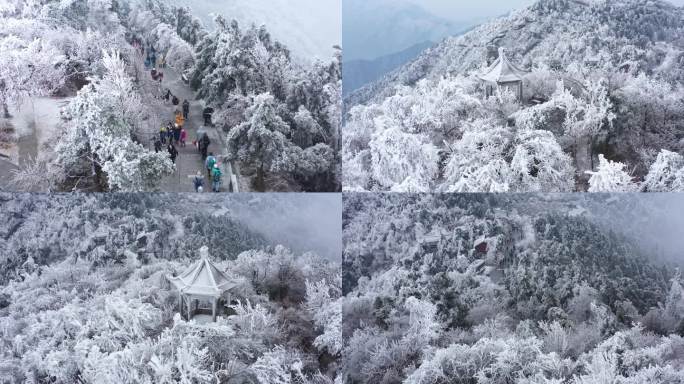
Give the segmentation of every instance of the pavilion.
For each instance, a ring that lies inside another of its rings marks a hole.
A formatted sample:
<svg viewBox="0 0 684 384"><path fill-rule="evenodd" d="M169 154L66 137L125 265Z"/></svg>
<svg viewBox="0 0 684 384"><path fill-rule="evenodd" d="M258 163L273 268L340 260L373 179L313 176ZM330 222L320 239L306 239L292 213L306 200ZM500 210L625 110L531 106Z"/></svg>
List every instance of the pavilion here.
<svg viewBox="0 0 684 384"><path fill-rule="evenodd" d="M493 96L495 88L500 90L504 89L508 89L514 92L518 100L522 100L523 84L523 77L529 72L518 67L510 62L506 56L504 47L498 48L499 56L495 62L493 63L478 76L486 85L486 97Z"/></svg>
<svg viewBox="0 0 684 384"><path fill-rule="evenodd" d="M205 246L200 249L200 260L178 276L167 276L168 281L178 290L179 309L182 315L185 308L187 311L187 320L193 319L196 313L201 313L204 309L208 312L210 304L212 321L216 322L217 312L217 308L220 302L226 302L230 303L230 290L236 286L228 277L209 260L208 248Z"/></svg>

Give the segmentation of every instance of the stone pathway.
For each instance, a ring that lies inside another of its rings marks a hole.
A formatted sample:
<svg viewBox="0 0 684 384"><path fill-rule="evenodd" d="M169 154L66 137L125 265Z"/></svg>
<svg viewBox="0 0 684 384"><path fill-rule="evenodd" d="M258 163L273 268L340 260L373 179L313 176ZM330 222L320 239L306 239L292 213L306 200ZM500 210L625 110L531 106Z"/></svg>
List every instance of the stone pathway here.
<svg viewBox="0 0 684 384"><path fill-rule="evenodd" d="M208 180L204 166L204 162L198 150L192 143L198 136L198 132L206 132L209 136L211 142L208 152L212 152L220 159L226 152L223 140L217 128L203 126L202 112L204 108L202 100L196 100L194 93L188 85L183 82L179 74L174 70L168 67L163 69L164 77L160 92L158 84L152 81L148 73L143 85L147 94L161 94L167 89L180 100L179 106L175 106L168 102L156 100L151 104L156 110L158 117L157 122L150 122L156 128L149 133L150 139L147 147L153 148L153 137L158 134L158 130L161 123L167 123L174 120L174 113L176 109L182 110L182 102L187 99L190 103L190 109L188 117L185 123L185 128L187 132L187 141L185 147L177 146L178 154L176 161L176 171L161 182L161 190L165 192L194 192L193 179L197 171L202 171L205 178L205 193L211 192L211 186ZM233 192L230 181L233 174L233 165L228 162L222 164L223 175L221 188L221 192Z"/></svg>
<svg viewBox="0 0 684 384"><path fill-rule="evenodd" d="M177 146L176 171L162 180L160 189L164 192L194 192L193 179L197 171L202 171L205 178L205 193L211 192L211 185L208 180L201 155L192 142L198 137L198 132L205 132L209 135L211 142L208 152L213 152L221 162L221 168L223 172L221 192L248 192L246 181L239 178L239 168L230 162L222 161L227 152L224 135L217 127L204 127L202 113L204 108L203 101L195 99L195 94L189 86L183 82L179 74L173 68L163 68L164 79L160 89L159 83L152 80L150 72L141 69L141 77L142 94L151 98L143 101L151 110L151 120L147 121L143 132L139 132L139 136L144 140L143 144L150 149L154 149L154 138L158 137L160 126L174 120L174 113L176 109L182 110L182 102L187 99L190 103L189 115L184 126L187 132L186 147ZM21 134L18 142L14 147L12 153L4 153L0 158L0 190L12 189L9 181L12 169L17 169L17 161L35 157L41 141L46 139L44 131L52 132L54 128L46 129L47 122L57 125L59 117L59 109L69 101L53 99L49 108L42 105L37 109L42 113L36 113L35 108L26 108L11 121L16 124ZM176 107L169 102L162 101L159 97L167 88L181 100ZM21 123L25 121L33 123L40 122L39 126L27 125L26 130ZM141 56L136 64L142 68ZM25 118L24 114L31 118ZM50 112L49 117L46 110Z"/></svg>

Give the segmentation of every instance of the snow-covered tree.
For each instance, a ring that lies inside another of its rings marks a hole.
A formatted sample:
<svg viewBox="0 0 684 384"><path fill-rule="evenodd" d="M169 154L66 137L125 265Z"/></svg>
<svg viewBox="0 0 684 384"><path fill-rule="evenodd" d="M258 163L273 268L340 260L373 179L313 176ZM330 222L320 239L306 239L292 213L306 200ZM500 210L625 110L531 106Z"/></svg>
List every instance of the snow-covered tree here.
<svg viewBox="0 0 684 384"><path fill-rule="evenodd" d="M151 37L154 42L154 46L159 54L163 54L166 62L170 67L175 68L181 72L190 67L194 64L194 56L193 47L187 42L179 37L175 30L169 25L160 23L151 31Z"/></svg>
<svg viewBox="0 0 684 384"><path fill-rule="evenodd" d="M150 151L134 141L135 134L142 128L145 111L141 105L140 98L118 52L104 53L103 57L103 64L107 70L102 79L93 79L93 83L86 86L69 104L64 112L66 120L64 135L60 139L55 149L57 156L56 162L67 177L75 177L72 172L79 169L79 163L85 161L93 164L96 170L100 169L106 173L108 189L120 191L145 191L154 190L160 183L163 176L171 173L174 169L169 158Z"/></svg>
<svg viewBox="0 0 684 384"><path fill-rule="evenodd" d="M341 287L337 286L341 281L341 276L335 278L337 283L330 284L325 280L315 283L306 282L307 302L308 309L314 314L314 320L317 326L323 328L324 332L315 339L314 344L321 350L325 350L332 355L339 355L342 351L343 347L342 330L342 304L340 299L341 293Z"/></svg>
<svg viewBox="0 0 684 384"><path fill-rule="evenodd" d="M278 106L277 102L272 95L267 93L256 96L252 104L245 113L246 121L238 126L232 129L228 136L229 155L231 159L235 159L247 163L254 163L257 169L257 179L262 186L266 171L276 172L288 166L287 159L283 157L289 144L287 136L290 132L290 127L277 113Z"/></svg>
<svg viewBox="0 0 684 384"><path fill-rule="evenodd" d="M568 192L573 190L573 179L574 169L571 164L571 159L562 149L550 132L534 130L520 132L516 139L515 147L511 164L511 169L513 180L512 184L515 191L522 192L538 191L543 192Z"/></svg>
<svg viewBox="0 0 684 384"><path fill-rule="evenodd" d="M209 383L213 378L211 373L206 367L209 357L207 348L200 349L193 345L186 342L184 342L176 348L176 358L175 367L179 374L179 382L184 384L203 383Z"/></svg>
<svg viewBox="0 0 684 384"><path fill-rule="evenodd" d="M624 169L626 165L621 163L608 160L601 154L599 156L599 165L596 171L587 171L587 174L591 175L589 182L589 192L626 192L635 191L637 187L632 178Z"/></svg>
<svg viewBox="0 0 684 384"><path fill-rule="evenodd" d="M504 159L509 150L511 135L504 128L494 127L485 129L485 122L477 128L471 129L465 132L461 140L455 143L451 149L451 156L445 167L444 175L446 192L508 192L511 188L511 173L510 166Z"/></svg>
<svg viewBox="0 0 684 384"><path fill-rule="evenodd" d="M566 115L564 122L565 134L575 138L586 136L592 137L600 133L605 124L610 124L615 119L615 115L612 111L612 104L608 96L606 86L600 82L589 82L584 85L584 95L580 98L575 98L561 81L556 92L552 97L552 103L558 105L565 111Z"/></svg>
<svg viewBox="0 0 684 384"><path fill-rule="evenodd" d="M282 84L289 67L289 51L278 42L273 42L269 33L264 27L258 27L254 25L243 31L235 20L229 22L220 15L215 20L217 28L214 32L206 36L198 43L196 51L197 61L195 65L191 79L191 83L198 91L198 95L211 104L217 104L228 97L229 93L236 93L244 95L266 93L271 93L282 100L284 96Z"/></svg>
<svg viewBox="0 0 684 384"><path fill-rule="evenodd" d="M25 99L38 96L45 96L56 90L64 81L66 59L62 53L44 39L38 38L30 40L25 40L13 34L3 36L4 25L0 30L0 110L5 118L9 116L9 105L20 106Z"/></svg>
<svg viewBox="0 0 684 384"><path fill-rule="evenodd" d="M438 150L421 134L404 133L399 127L394 126L392 121L385 120L377 123L387 126L374 135L370 143L370 147L372 154L372 174L375 181L385 188L391 188L396 192L425 192L431 190L431 182L438 171ZM411 183L405 182L412 179Z"/></svg>
<svg viewBox="0 0 684 384"><path fill-rule="evenodd" d="M649 192L679 192L684 191L684 157L679 154L665 150L662 150L658 155L656 161L652 164L646 177L642 185L643 190Z"/></svg>

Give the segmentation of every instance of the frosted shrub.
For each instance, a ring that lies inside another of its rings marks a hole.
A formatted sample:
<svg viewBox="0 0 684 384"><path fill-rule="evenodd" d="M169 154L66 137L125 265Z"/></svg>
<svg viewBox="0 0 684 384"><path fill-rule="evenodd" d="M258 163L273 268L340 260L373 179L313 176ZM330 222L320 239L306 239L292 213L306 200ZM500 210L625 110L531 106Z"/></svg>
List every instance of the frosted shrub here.
<svg viewBox="0 0 684 384"><path fill-rule="evenodd" d="M679 154L665 150L662 150L658 155L656 161L652 164L646 177L642 185L642 189L647 192L679 192L684 191L684 157Z"/></svg>
<svg viewBox="0 0 684 384"><path fill-rule="evenodd" d="M608 160L601 154L599 156L599 165L595 172L589 171L585 172L590 175L589 184L589 192L626 192L635 191L637 187L632 178L624 169L626 165L621 163Z"/></svg>

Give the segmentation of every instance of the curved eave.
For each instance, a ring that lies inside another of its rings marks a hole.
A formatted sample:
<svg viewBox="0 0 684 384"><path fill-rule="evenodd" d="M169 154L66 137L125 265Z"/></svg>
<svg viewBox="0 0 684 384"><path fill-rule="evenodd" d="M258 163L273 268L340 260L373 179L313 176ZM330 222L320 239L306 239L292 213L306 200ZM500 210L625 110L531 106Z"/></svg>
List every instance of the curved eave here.
<svg viewBox="0 0 684 384"><path fill-rule="evenodd" d="M479 79L486 82L499 84L504 83L509 83L522 81L524 76L525 76L530 72L520 68L509 62L505 56L498 59L486 70L478 76Z"/></svg>

